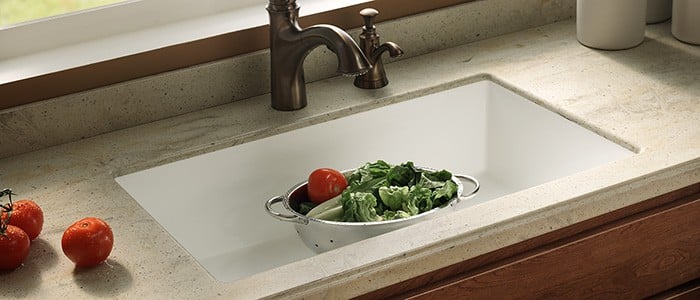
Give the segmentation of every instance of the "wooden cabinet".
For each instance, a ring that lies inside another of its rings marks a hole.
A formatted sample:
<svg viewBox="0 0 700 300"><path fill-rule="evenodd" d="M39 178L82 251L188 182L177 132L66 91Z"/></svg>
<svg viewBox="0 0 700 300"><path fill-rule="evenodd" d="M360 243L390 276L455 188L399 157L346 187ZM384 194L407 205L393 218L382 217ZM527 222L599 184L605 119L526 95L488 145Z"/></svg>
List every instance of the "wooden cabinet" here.
<svg viewBox="0 0 700 300"><path fill-rule="evenodd" d="M700 183L667 194L495 251L364 295L361 299L411 298L420 299L483 299L542 298L563 299L594 298L636 299L650 297L665 299L691 299L700 293L700 208Z"/></svg>

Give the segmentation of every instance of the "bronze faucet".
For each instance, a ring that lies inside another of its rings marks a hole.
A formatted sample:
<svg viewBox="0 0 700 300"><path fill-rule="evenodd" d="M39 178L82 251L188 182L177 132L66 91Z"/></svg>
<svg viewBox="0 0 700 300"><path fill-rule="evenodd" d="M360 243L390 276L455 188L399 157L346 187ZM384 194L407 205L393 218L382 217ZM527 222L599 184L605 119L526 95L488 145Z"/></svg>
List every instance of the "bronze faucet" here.
<svg viewBox="0 0 700 300"><path fill-rule="evenodd" d="M305 107L307 102L306 97L303 61L310 51L316 47L323 44L336 54L338 59L338 71L344 74L357 76L368 71L371 64L350 35L338 27L331 25L315 25L302 29L298 23L299 6L296 4L296 0L269 0L267 8L270 20L271 85L272 108L279 110L296 110Z"/></svg>
<svg viewBox="0 0 700 300"><path fill-rule="evenodd" d="M388 82L382 61L380 56L387 50L392 58L403 55L403 50L396 44L392 42L387 42L383 44L379 45L380 41L379 35L376 31L374 24L374 19L380 13L376 10L371 8L366 8L359 12L364 20L365 25L360 36L360 47L368 58L370 60L371 66L367 73L356 77L354 81L354 85L360 88L367 89L376 89L386 86Z"/></svg>

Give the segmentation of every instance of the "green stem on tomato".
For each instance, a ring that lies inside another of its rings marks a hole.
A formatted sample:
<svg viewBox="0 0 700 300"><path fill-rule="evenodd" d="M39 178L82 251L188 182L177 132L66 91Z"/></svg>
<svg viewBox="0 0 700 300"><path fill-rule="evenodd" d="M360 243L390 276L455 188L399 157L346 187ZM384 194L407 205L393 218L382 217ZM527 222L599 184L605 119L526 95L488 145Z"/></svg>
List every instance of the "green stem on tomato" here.
<svg viewBox="0 0 700 300"><path fill-rule="evenodd" d="M10 203L4 205L0 205L1 210L0 211L0 216L4 213L7 213L5 218L0 217L0 234L4 236L8 225L9 225L12 214L13 207L12 200L12 195L15 195L10 188L6 188L0 191L0 197L7 195Z"/></svg>

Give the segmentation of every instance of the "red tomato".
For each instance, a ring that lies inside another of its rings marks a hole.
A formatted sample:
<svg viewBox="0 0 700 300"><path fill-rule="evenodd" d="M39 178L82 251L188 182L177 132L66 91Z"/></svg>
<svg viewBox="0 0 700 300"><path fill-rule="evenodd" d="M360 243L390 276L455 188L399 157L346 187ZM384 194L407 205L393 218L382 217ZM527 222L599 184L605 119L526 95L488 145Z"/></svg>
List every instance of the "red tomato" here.
<svg viewBox="0 0 700 300"><path fill-rule="evenodd" d="M7 225L3 232L0 232L0 270L13 270L19 267L27 256L28 256L30 248L30 240L28 236L21 228L11 225Z"/></svg>
<svg viewBox="0 0 700 300"><path fill-rule="evenodd" d="M110 255L113 245L113 234L111 229L107 223L100 219L93 217L88 217L75 222L66 229L62 237L62 248L65 255L79 267L89 267L97 265L104 261Z"/></svg>
<svg viewBox="0 0 700 300"><path fill-rule="evenodd" d="M308 197L310 201L319 204L328 200L342 193L342 192L348 185L346 178L342 173L336 170L328 168L322 168L313 171L309 176L307 187Z"/></svg>
<svg viewBox="0 0 700 300"><path fill-rule="evenodd" d="M42 229L44 221L44 217L43 212L39 205L31 200L26 199L13 202L11 215L9 223L22 229L28 235L30 240L34 240L40 233ZM7 213L3 212L1 219L4 223L6 221Z"/></svg>

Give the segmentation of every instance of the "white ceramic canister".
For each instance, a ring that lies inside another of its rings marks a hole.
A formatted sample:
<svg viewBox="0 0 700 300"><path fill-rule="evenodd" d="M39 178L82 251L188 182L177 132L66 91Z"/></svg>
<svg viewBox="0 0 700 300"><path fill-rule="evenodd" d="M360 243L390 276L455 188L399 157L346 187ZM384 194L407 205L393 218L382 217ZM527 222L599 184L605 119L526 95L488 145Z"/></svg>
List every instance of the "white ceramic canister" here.
<svg viewBox="0 0 700 300"><path fill-rule="evenodd" d="M700 45L700 0L674 0L673 3L672 28L672 33L677 39L688 43Z"/></svg>
<svg viewBox="0 0 700 300"><path fill-rule="evenodd" d="M577 38L582 44L593 48L609 50L618 50L630 48L638 45L643 42L644 38L646 22L646 10L647 6L644 0L577 0Z"/></svg>
<svg viewBox="0 0 700 300"><path fill-rule="evenodd" d="M673 0L647 0L647 24L657 23L665 21L671 18L672 12L672 6Z"/></svg>

